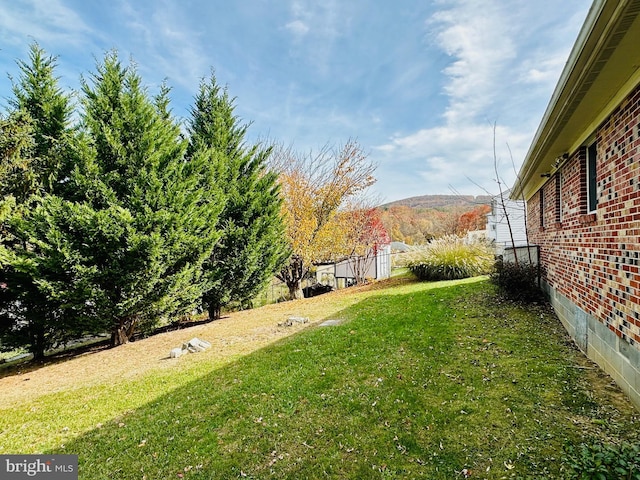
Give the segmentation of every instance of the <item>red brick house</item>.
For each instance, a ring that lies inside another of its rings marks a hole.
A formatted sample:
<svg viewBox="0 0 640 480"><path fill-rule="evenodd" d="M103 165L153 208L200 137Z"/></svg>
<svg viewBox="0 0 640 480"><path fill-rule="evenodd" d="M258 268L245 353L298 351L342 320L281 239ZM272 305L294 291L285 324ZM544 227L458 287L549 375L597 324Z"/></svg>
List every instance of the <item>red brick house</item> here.
<svg viewBox="0 0 640 480"><path fill-rule="evenodd" d="M539 246L544 288L561 321L582 351L610 374L636 405L640 408L640 0L595 0L586 19L522 166L512 197L526 199L528 212L527 225L530 242Z"/></svg>

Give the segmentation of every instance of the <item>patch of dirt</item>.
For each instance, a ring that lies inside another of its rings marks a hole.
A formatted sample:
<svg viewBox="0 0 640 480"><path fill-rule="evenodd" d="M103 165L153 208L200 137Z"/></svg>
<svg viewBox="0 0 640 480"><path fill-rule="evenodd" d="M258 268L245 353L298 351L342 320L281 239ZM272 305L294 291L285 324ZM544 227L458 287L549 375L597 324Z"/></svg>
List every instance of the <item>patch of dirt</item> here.
<svg viewBox="0 0 640 480"><path fill-rule="evenodd" d="M18 370L14 374L0 379L0 409L27 399L32 400L41 395L93 385L115 383L124 378L130 379L142 376L151 370L177 368L186 362L205 361L209 359L222 359L247 354L308 327L314 326L348 306L360 300L358 293L374 290L394 284L405 283L404 279L392 280L340 290L312 298L269 305L256 309L231 313L225 318L183 329L158 334L114 348L88 349L83 353L66 360L38 367L31 364L25 364L22 371ZM211 342L212 348L196 354L188 354L178 358L169 358L170 351L195 337ZM293 326L281 327L277 325L291 316L301 316L310 318L309 324L294 322Z"/></svg>

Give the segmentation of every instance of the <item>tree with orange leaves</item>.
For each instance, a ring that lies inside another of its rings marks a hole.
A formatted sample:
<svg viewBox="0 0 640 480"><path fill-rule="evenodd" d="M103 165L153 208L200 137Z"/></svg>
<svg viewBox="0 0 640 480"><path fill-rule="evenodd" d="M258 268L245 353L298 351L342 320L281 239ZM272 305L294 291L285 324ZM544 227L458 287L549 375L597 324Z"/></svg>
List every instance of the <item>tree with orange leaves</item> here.
<svg viewBox="0 0 640 480"><path fill-rule="evenodd" d="M458 234L465 234L470 231L486 229L485 228L487 221L486 216L491 211L491 207L488 205L481 205L460 215L458 221Z"/></svg>
<svg viewBox="0 0 640 480"><path fill-rule="evenodd" d="M367 157L358 143L354 140L350 140L338 148L326 146L315 154L302 155L289 148L278 148L274 156L273 166L280 173L279 180L283 197L283 214L286 222L287 236L292 253L289 263L278 273L277 278L286 283L291 299L302 298L302 281L315 262L339 259L350 252L345 251L346 239L349 233L344 222L344 216L339 213L344 211L349 201L365 191L376 180L373 176L376 167Z"/></svg>
<svg viewBox="0 0 640 480"><path fill-rule="evenodd" d="M391 242L390 237L382 222L380 211L375 208L360 205L351 208L343 214L347 241L346 249L350 252L349 268L358 285L365 282L367 273L374 264L379 249Z"/></svg>

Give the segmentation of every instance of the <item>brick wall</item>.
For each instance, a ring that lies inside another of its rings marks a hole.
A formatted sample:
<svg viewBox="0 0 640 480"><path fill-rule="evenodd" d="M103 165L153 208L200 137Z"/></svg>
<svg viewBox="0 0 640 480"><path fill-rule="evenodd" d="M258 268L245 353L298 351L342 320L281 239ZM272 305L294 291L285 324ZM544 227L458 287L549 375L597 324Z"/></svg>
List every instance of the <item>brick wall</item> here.
<svg viewBox="0 0 640 480"><path fill-rule="evenodd" d="M564 164L527 203L530 242L540 246L541 263L546 281L550 286L580 308L594 317L622 340L640 351L640 85L595 132L597 144L597 181L598 205L595 214L587 213L586 147L574 152Z"/></svg>

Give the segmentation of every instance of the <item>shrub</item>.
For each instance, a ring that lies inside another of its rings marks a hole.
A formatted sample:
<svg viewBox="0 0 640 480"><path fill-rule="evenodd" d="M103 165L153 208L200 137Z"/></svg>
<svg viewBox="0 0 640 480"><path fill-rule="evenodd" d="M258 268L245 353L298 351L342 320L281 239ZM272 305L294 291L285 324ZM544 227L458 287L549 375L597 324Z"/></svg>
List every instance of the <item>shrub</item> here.
<svg viewBox="0 0 640 480"><path fill-rule="evenodd" d="M583 443L576 447L572 445L565 447L565 455L563 459L571 479L590 480L590 479L605 480L621 479L640 480L640 446L628 443L617 445L596 442L588 445Z"/></svg>
<svg viewBox="0 0 640 480"><path fill-rule="evenodd" d="M539 272L539 267L528 262L515 264L511 262L503 262L500 258L496 262L494 271L491 275L491 281L497 286L500 293L508 299L526 303L530 303L542 300L543 296L538 284Z"/></svg>
<svg viewBox="0 0 640 480"><path fill-rule="evenodd" d="M421 280L448 280L466 278L491 273L493 266L493 252L485 242L468 242L463 238L451 235L433 241L426 247L419 257L408 264L409 269Z"/></svg>

